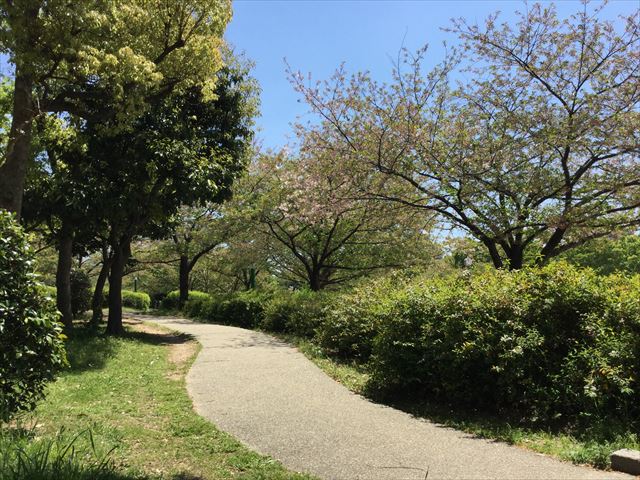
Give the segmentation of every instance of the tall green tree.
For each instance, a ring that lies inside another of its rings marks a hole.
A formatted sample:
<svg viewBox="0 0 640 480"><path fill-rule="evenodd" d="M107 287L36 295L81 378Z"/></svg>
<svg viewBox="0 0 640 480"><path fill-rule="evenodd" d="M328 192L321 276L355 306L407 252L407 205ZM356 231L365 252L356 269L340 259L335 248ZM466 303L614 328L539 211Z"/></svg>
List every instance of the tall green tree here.
<svg viewBox="0 0 640 480"><path fill-rule="evenodd" d="M307 128L319 148L326 149L361 174L363 191L378 198L429 214L436 213L446 226L468 233L484 245L496 267L520 268L533 250L541 263L587 241L636 226L640 221L640 92L640 11L615 23L602 20L589 4L571 18L559 19L553 4L534 4L520 15L516 24L503 23L493 14L482 26L457 20L451 29L460 39L460 51L426 74L423 67L424 50L412 55L405 52L395 69L392 82L382 85L363 73L349 77L340 69L329 83L309 87L300 74L292 74L292 81L323 121ZM455 68L466 72L454 86L448 78Z"/></svg>
<svg viewBox="0 0 640 480"><path fill-rule="evenodd" d="M114 135L89 135L89 152L91 167L96 173L90 177L101 179L96 185L95 198L101 198L99 207L108 223L108 241L112 254L109 277L109 313L107 332L113 334L122 333L122 309L121 300L122 278L131 253L131 242L137 236L143 235L154 238L165 237L170 230L171 220L180 206L222 201L229 196L232 183L245 167L245 160L226 150L219 140L221 125L212 122L209 113L218 111L215 99L208 99L200 88L194 87L184 92L162 99L137 121L132 130Z"/></svg>
<svg viewBox="0 0 640 480"><path fill-rule="evenodd" d="M19 213L21 209L24 181L30 152L33 120L42 112L69 113L112 130L125 128L149 107L156 98L197 85L204 86L205 95L212 91L216 73L222 65L222 35L231 16L230 0L190 0L175 2L139 0L80 1L52 0L7 0L0 4L0 50L7 54L15 69L11 127L3 161L0 167L0 207Z"/></svg>
<svg viewBox="0 0 640 480"><path fill-rule="evenodd" d="M80 130L68 121L51 115L38 118L36 130L36 140L33 144L35 158L29 171L23 213L24 222L31 227L39 229L47 240L56 246L58 253L58 259L56 273L56 301L58 310L62 313L62 320L67 330L71 329L73 318L71 296L71 273L74 254L84 254L92 242L98 219L91 210L90 192L87 188L89 170L86 166L86 142Z"/></svg>

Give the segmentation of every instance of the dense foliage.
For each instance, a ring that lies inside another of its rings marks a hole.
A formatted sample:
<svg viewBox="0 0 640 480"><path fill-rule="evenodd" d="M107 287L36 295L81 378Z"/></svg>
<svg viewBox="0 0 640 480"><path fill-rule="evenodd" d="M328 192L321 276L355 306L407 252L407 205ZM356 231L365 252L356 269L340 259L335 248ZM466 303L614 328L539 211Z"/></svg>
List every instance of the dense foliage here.
<svg viewBox="0 0 640 480"><path fill-rule="evenodd" d="M565 257L568 262L581 266L592 268L601 274L606 275L617 272L631 274L640 274L640 234L625 235L620 238L604 238L596 240L566 253Z"/></svg>
<svg viewBox="0 0 640 480"><path fill-rule="evenodd" d="M369 368L372 374L372 386L387 393L403 393L495 411L515 411L530 420L543 419L564 422L590 418L637 417L640 401L640 277L599 277L591 270L578 270L564 263L557 263L541 269L528 269L521 272L487 271L473 275L411 282L385 293L369 310L369 319L375 332ZM357 314L350 319L357 324L363 321ZM376 294L370 290L363 293L366 298ZM352 304L363 301L361 296L356 296Z"/></svg>
<svg viewBox="0 0 640 480"><path fill-rule="evenodd" d="M76 317L90 309L92 293L92 284L89 275L84 271L80 269L71 270L70 280L71 292L71 305L73 316Z"/></svg>
<svg viewBox="0 0 640 480"><path fill-rule="evenodd" d="M39 283L33 271L34 254L28 245L26 236L11 214L0 209L0 421L5 421L19 411L32 409L43 394L45 384L54 378L56 373L66 363L61 326L58 322L58 314L53 303Z"/></svg>
<svg viewBox="0 0 640 480"><path fill-rule="evenodd" d="M144 311L148 310L151 306L151 298L147 293L128 290L122 290L122 306L138 310ZM109 293L109 289L105 289L103 296L103 302L105 306L107 305Z"/></svg>
<svg viewBox="0 0 640 480"><path fill-rule="evenodd" d="M370 389L384 395L425 399L495 412L508 413L530 421L542 420L563 423L608 418L636 418L640 413L640 276L598 276L593 270L576 268L559 261L546 267L513 272L485 269L440 277L395 275L362 285L342 294L282 291L273 293L246 292L228 297L215 297L200 293L186 303L185 312L194 317L217 323L289 333L313 339L330 355L364 364L371 375Z"/></svg>

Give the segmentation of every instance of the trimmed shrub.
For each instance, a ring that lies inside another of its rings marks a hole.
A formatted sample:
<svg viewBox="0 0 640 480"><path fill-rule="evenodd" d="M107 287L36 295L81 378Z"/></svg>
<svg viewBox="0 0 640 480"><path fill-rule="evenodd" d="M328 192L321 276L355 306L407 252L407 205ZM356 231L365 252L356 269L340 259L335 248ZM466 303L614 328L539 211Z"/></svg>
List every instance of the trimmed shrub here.
<svg viewBox="0 0 640 480"><path fill-rule="evenodd" d="M331 308L327 310L323 320L317 330L317 339L319 343L327 353L345 359L355 359L361 362L366 362L370 357L373 347L373 342L378 330L379 317L388 309L391 302L391 297L397 289L397 285L406 280L397 275L393 275L355 287L348 293L334 297Z"/></svg>
<svg viewBox="0 0 640 480"><path fill-rule="evenodd" d="M179 297L180 295L179 290L173 290L166 294L162 300L161 305L163 309L170 310L175 310L179 309ZM188 293L188 301L196 297L207 296L209 295L207 293L198 291L190 290Z"/></svg>
<svg viewBox="0 0 640 480"><path fill-rule="evenodd" d="M253 291L247 291L235 295L231 297L218 302L216 306L211 306L209 310L207 318L219 323L246 328L255 328L261 324L264 314L264 308L268 297L263 294Z"/></svg>
<svg viewBox="0 0 640 480"><path fill-rule="evenodd" d="M179 305L179 290L173 290L166 294L166 295L162 300L162 308L168 310L174 310L178 309Z"/></svg>
<svg viewBox="0 0 640 480"><path fill-rule="evenodd" d="M124 307L134 308L135 309L145 311L149 309L151 304L150 296L146 293L142 292L136 292L128 290L122 290L122 303Z"/></svg>
<svg viewBox="0 0 640 480"><path fill-rule="evenodd" d="M145 311L149 309L151 305L151 300L149 294L142 292L136 292L122 289L121 294L123 307L126 307L143 311ZM105 288L103 292L103 306L108 307L108 303L109 289Z"/></svg>
<svg viewBox="0 0 640 480"><path fill-rule="evenodd" d="M264 330L280 333L289 333L300 337L311 338L315 336L316 330L323 322L328 295L308 290L292 291L286 291L279 293L269 300L264 307L264 314L260 326Z"/></svg>
<svg viewBox="0 0 640 480"><path fill-rule="evenodd" d="M640 278L599 277L591 270L579 270L565 263L555 263L540 269L527 269L516 272L490 270L468 278L460 277L409 283L389 295L389 304L372 314L376 330L371 359L371 386L388 393L419 392L430 397L499 412L517 412L529 420L556 419L561 423L607 417L636 418L640 412Z"/></svg>
<svg viewBox="0 0 640 480"><path fill-rule="evenodd" d="M54 379L55 375L66 363L63 341L62 328L55 305L43 286L37 281L33 269L35 255L28 244L26 235L10 213L0 209L0 421L7 421L17 412L31 410L43 395L46 383Z"/></svg>
<svg viewBox="0 0 640 480"><path fill-rule="evenodd" d="M199 318L204 318L205 313L208 309L209 303L213 301L212 296L206 293L198 291L190 291L188 299L183 308L184 313L190 317Z"/></svg>
<svg viewBox="0 0 640 480"><path fill-rule="evenodd" d="M82 270L78 269L73 269L70 277L71 291L71 303L72 313L74 317L77 317L89 309L91 304L92 296L92 285L88 274Z"/></svg>

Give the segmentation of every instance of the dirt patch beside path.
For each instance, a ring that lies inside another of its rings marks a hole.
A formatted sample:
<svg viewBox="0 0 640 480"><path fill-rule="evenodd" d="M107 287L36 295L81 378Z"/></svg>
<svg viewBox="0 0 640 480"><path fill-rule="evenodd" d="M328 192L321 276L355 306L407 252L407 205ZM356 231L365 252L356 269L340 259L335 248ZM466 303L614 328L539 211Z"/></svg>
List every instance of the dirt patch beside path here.
<svg viewBox="0 0 640 480"><path fill-rule="evenodd" d="M127 317L122 320L134 333L144 335L151 342L169 346L168 359L173 367L172 371L167 374L167 378L174 380L181 380L185 375L192 361L199 349L199 344L192 336L182 333L178 333L159 326L156 324L145 323L137 318Z"/></svg>

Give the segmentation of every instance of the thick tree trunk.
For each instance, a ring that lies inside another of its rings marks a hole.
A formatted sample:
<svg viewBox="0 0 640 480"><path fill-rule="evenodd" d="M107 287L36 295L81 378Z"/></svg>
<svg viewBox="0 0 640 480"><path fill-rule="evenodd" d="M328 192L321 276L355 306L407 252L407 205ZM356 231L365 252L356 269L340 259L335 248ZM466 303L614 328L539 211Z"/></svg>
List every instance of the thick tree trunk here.
<svg viewBox="0 0 640 480"><path fill-rule="evenodd" d="M103 316L102 312L103 302L103 294L104 288L110 269L111 261L108 255L103 249L103 261L101 269L97 278L92 300L92 319L91 321L92 325L97 326L102 320Z"/></svg>
<svg viewBox="0 0 640 480"><path fill-rule="evenodd" d="M524 251L521 245L516 245L511 248L509 255L509 270L518 270L523 267Z"/></svg>
<svg viewBox="0 0 640 480"><path fill-rule="evenodd" d="M0 207L16 213L19 217L21 211L26 171L29 158L32 130L32 123L36 113L34 108L32 95L33 83L31 76L22 72L22 68L18 66L16 70L12 116L12 122L4 162L0 167Z"/></svg>
<svg viewBox="0 0 640 480"><path fill-rule="evenodd" d="M325 286L321 274L319 270L317 271L312 271L309 275L308 281L309 287L313 291L319 291Z"/></svg>
<svg viewBox="0 0 640 480"><path fill-rule="evenodd" d="M122 299L121 295L122 289L122 282L125 266L128 260L130 253L130 243L128 238L117 245L113 246L113 256L110 269L108 307L109 309L106 333L112 335L122 335L124 332L122 321Z"/></svg>
<svg viewBox="0 0 640 480"><path fill-rule="evenodd" d="M71 330L73 326L73 317L71 303L71 285L70 278L73 259L72 255L73 241L73 235L67 223L63 221L63 224L59 235L58 244L58 260L56 274L56 284L57 292L56 297L57 307L62 315L62 321L66 330Z"/></svg>
<svg viewBox="0 0 640 480"><path fill-rule="evenodd" d="M180 255L179 276L179 308L183 308L188 299L189 284L190 266L188 257L185 255Z"/></svg>

